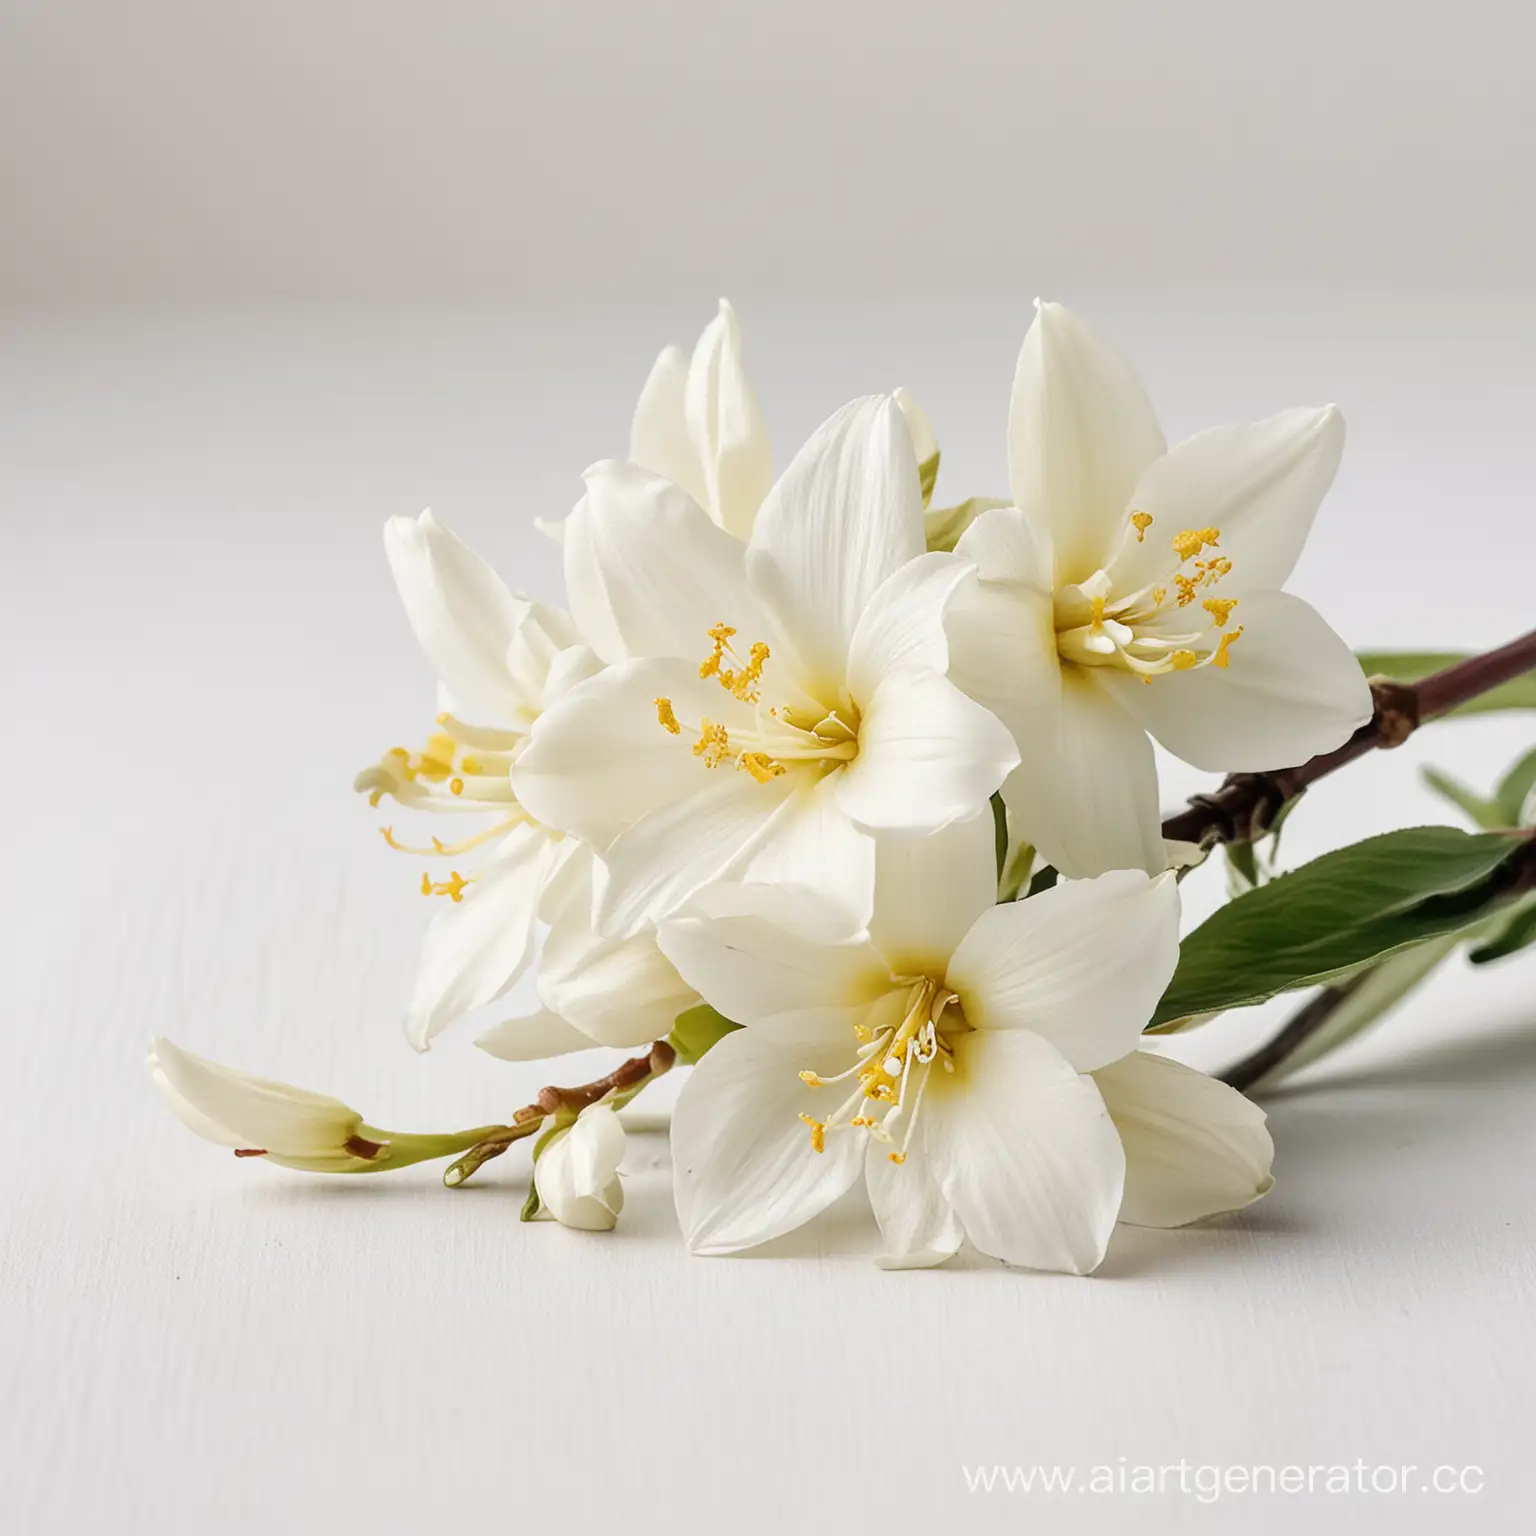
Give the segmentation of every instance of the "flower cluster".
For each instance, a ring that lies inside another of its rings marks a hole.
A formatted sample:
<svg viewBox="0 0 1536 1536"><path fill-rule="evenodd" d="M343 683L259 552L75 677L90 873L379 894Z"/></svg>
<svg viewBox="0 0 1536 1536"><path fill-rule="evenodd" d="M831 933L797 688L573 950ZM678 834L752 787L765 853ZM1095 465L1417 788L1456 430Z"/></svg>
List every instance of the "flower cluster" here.
<svg viewBox="0 0 1536 1536"><path fill-rule="evenodd" d="M389 846L431 861L420 887L435 903L405 1021L416 1048L510 989L537 956L537 1009L478 1035L491 1055L525 1061L597 1046L653 1051L589 1092L550 1090L509 1125L427 1139L372 1132L342 1103L229 1073L157 1042L155 1074L183 1119L208 1138L302 1168L351 1171L467 1149L450 1182L523 1136L539 1132L531 1204L578 1228L611 1228L622 1208L620 1107L677 1057L690 1066L671 1129L677 1215L694 1252L726 1254L797 1228L862 1179L890 1267L938 1264L965 1244L1008 1263L1083 1273L1099 1264L1116 1221L1171 1227L1244 1206L1270 1188L1272 1148L1262 1112L1235 1091L1145 1046L1143 1033L1179 959L1179 888L1160 829L1153 741L1202 770L1261 770L1335 748L1372 716L1372 696L1353 654L1309 605L1282 590L1340 461L1344 427L1332 406L1205 432L1169 449L1137 377L1111 346L1059 305L1040 304L1017 366L1005 445L1010 498L933 505L940 454L929 418L902 389L853 401L831 416L777 474L732 310L724 303L691 356L664 350L639 396L626 459L596 463L570 516L544 526L562 550L564 607L521 597L431 514L389 522L385 549L408 619L441 682L437 709L411 747L393 747L356 780L371 802L439 818L440 837L382 833ZM703 1045L683 1040L680 1018L713 1019Z"/></svg>

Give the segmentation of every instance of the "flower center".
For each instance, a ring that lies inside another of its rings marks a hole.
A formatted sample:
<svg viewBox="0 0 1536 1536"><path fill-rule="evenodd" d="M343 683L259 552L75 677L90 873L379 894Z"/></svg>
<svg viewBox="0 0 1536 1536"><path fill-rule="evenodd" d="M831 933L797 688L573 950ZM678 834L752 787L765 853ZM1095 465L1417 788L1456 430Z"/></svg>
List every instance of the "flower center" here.
<svg viewBox="0 0 1536 1536"><path fill-rule="evenodd" d="M753 708L753 723L729 725L704 717L693 723L680 719L670 698L663 696L654 700L659 725L672 736L693 735L692 754L713 770L728 760L760 783L768 783L794 768L823 774L846 764L858 755L858 711L848 700L827 708L805 695L778 695L772 704L764 699L765 669L771 657L770 647L760 640L751 644L744 659L732 644L737 632L722 621L707 632L713 648L699 666L700 679L714 678L730 697Z"/></svg>
<svg viewBox="0 0 1536 1536"><path fill-rule="evenodd" d="M899 987L885 995L854 1032L858 1045L855 1064L835 1077L824 1078L812 1071L801 1071L800 1078L811 1088L853 1080L856 1084L847 1098L824 1120L800 1114L810 1133L813 1151L824 1152L827 1136L844 1130L861 1131L890 1148L887 1155L892 1164L904 1163L931 1069L937 1064L946 1072L954 1072L953 1037L968 1028L956 1006L957 997L938 980L925 978L896 978Z"/></svg>
<svg viewBox="0 0 1536 1536"><path fill-rule="evenodd" d="M451 843L432 836L430 848L398 842L389 826L379 828L387 844L397 851L428 857L451 857L490 843L527 819L510 786L510 767L528 738L522 733L472 726L444 712L436 717L436 728L421 751L413 753L402 747L391 748L377 763L357 775L353 788L368 794L370 806L377 807L385 795L410 808L437 811L495 813L497 820L490 826L467 838ZM467 886L477 878L451 871L447 881L437 881L424 872L420 886L423 896L441 895L459 903Z"/></svg>
<svg viewBox="0 0 1536 1536"><path fill-rule="evenodd" d="M1110 562L1086 580L1059 588L1055 597L1055 627L1061 660L1083 666L1115 667L1138 674L1149 685L1156 676L1210 666L1226 669L1231 647L1243 634L1242 625L1226 628L1238 599L1203 595L1218 585L1232 570L1232 562L1218 552L1219 528L1184 529L1170 541L1179 562L1169 585L1153 583L1119 593L1112 575L1131 539L1142 544L1153 522L1150 514L1134 511Z"/></svg>

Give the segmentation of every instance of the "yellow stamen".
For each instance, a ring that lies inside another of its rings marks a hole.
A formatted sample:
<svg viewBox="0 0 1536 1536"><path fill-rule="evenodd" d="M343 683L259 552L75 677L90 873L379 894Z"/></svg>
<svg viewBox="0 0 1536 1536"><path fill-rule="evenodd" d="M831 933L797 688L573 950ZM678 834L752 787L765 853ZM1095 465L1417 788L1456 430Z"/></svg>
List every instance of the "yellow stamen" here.
<svg viewBox="0 0 1536 1536"><path fill-rule="evenodd" d="M451 793L456 796L462 795L465 787L462 778L456 777L450 781L449 788Z"/></svg>
<svg viewBox="0 0 1536 1536"><path fill-rule="evenodd" d="M757 702L760 690L759 685L764 665L770 659L770 650L767 644L759 641L754 643L750 648L748 664L734 677L729 685L734 696L746 702ZM726 674L721 674L721 682L726 683Z"/></svg>
<svg viewBox="0 0 1536 1536"><path fill-rule="evenodd" d="M906 1157L906 1153L899 1151L893 1151L888 1154L888 1159L892 1164L899 1165L904 1164Z"/></svg>
<svg viewBox="0 0 1536 1536"><path fill-rule="evenodd" d="M681 734L681 726L676 716L672 702L668 697L657 697L653 701L657 711L657 716L659 724L674 736Z"/></svg>
<svg viewBox="0 0 1536 1536"><path fill-rule="evenodd" d="M1138 543L1143 542L1147 530L1153 523L1153 515L1138 511L1131 514L1129 520L1136 530Z"/></svg>
<svg viewBox="0 0 1536 1536"><path fill-rule="evenodd" d="M1178 591L1177 600L1177 606L1184 607L1194 601L1198 590L1198 578L1175 574L1174 581Z"/></svg>
<svg viewBox="0 0 1536 1536"><path fill-rule="evenodd" d="M1231 646L1241 637L1244 631L1244 627L1240 625L1236 629L1222 635L1216 650L1211 659L1211 665L1224 669L1229 666L1229 658L1228 654Z"/></svg>
<svg viewBox="0 0 1536 1536"><path fill-rule="evenodd" d="M729 752L729 740L726 728L723 724L714 723L705 718L702 723L699 737L693 748L694 755L703 759L707 767L716 768Z"/></svg>
<svg viewBox="0 0 1536 1536"><path fill-rule="evenodd" d="M813 1071L809 1070L804 1070L799 1073L800 1079L809 1086L815 1087L822 1086L823 1082L819 1075Z"/></svg>
<svg viewBox="0 0 1536 1536"><path fill-rule="evenodd" d="M787 772L784 766L760 752L746 752L738 760L738 768L747 772L759 783L765 784Z"/></svg>
<svg viewBox="0 0 1536 1536"><path fill-rule="evenodd" d="M813 1152L821 1153L825 1152L825 1124L802 1112L799 1117L804 1124L810 1129Z"/></svg>
<svg viewBox="0 0 1536 1536"><path fill-rule="evenodd" d="M1169 658L1173 670L1180 671L1188 670L1197 665L1198 658L1195 652L1187 649L1181 649L1173 652Z"/></svg>
<svg viewBox="0 0 1536 1536"><path fill-rule="evenodd" d="M1091 602L1092 626L1096 631L1101 628L1103 623L1106 599L1101 595L1093 598Z"/></svg>
<svg viewBox="0 0 1536 1536"><path fill-rule="evenodd" d="M456 871L452 871L448 881L434 883L428 874L422 874L421 892L424 896L445 895L457 904L463 900L463 891L473 878L465 879Z"/></svg>
<svg viewBox="0 0 1536 1536"><path fill-rule="evenodd" d="M1211 586L1218 582L1232 570L1232 562L1224 557L1217 556L1209 560L1196 562L1196 569L1202 586Z"/></svg>
<svg viewBox="0 0 1536 1536"><path fill-rule="evenodd" d="M1182 561L1200 553L1201 549L1207 545L1216 547L1221 530L1211 527L1201 529L1186 529L1175 535L1172 541L1172 547Z"/></svg>
<svg viewBox="0 0 1536 1536"><path fill-rule="evenodd" d="M1201 607L1210 614L1217 629L1225 626L1233 609L1238 605L1238 599L1208 599L1203 601Z"/></svg>
<svg viewBox="0 0 1536 1536"><path fill-rule="evenodd" d="M1167 596L1167 588L1159 586L1152 591L1152 603L1154 608L1160 608Z"/></svg>

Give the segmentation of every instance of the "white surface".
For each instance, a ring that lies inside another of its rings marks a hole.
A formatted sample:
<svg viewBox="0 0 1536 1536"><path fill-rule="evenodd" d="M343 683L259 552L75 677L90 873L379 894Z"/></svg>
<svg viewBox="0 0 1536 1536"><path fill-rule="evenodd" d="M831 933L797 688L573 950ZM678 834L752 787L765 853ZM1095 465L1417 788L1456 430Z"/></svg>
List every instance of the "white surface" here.
<svg viewBox="0 0 1536 1536"><path fill-rule="evenodd" d="M1279 281L1528 286L1536 209L1526 191L1534 139L1528 74L1536 23L1517 0L1459 0L1455 7L1388 0L1287 0L1283 7L1214 0L774 0L754 5L707 0L218 0L52 0L0 7L0 287L29 295L474 300L760 291L799 295L974 291L977 285Z"/></svg>
<svg viewBox="0 0 1536 1536"><path fill-rule="evenodd" d="M621 448L631 397L661 340L691 340L708 306L605 316L12 316L0 341L0 625L5 655L0 1007L10 1052L0 1086L0 1527L20 1535L581 1529L626 1510L638 1530L945 1529L1355 1529L1362 1517L1405 1530L1510 1530L1531 1505L1536 964L1443 975L1398 1018L1272 1105L1279 1186L1244 1217L1182 1234L1120 1231L1097 1279L1041 1277L971 1260L929 1274L883 1275L869 1265L870 1222L851 1207L757 1258L689 1260L675 1233L661 1133L641 1136L620 1231L599 1238L517 1221L527 1162L514 1152L455 1194L428 1167L391 1178L328 1181L240 1163L189 1137L155 1101L141 1059L152 1030L210 1056L342 1095L381 1125L420 1130L486 1122L584 1067L514 1069L475 1053L463 1028L418 1060L396 1026L426 905L413 893L419 862L386 851L349 777L381 749L427 728L432 688L393 599L378 540L382 518L429 503L530 590L553 592L555 555L528 520L565 511L587 461ZM1536 308L1489 305L1253 303L1222 312L1108 298L1083 303L1143 363L1171 433L1334 397L1352 422L1346 468L1296 581L1355 643L1491 644L1531 624ZM747 306L747 342L781 455L846 395L904 381L932 410L946 448L941 493L986 492L1001 484L1005 395L1028 304L892 310ZM962 1463L1116 1464L1478 1464L1481 1495L1222 1498L968 1495ZM1485 784L1531 739L1532 721L1506 717L1438 729L1321 787L1286 832L1294 859L1366 831L1445 814L1414 785L1413 765L1431 759ZM1222 1021L1196 1048L1226 1060L1262 1031L1252 1019Z"/></svg>

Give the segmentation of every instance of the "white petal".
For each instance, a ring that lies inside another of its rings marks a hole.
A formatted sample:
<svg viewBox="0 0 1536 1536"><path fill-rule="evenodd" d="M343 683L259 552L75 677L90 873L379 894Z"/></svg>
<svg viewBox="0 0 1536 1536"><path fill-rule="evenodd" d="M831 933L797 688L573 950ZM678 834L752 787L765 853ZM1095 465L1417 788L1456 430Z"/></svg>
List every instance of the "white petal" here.
<svg viewBox="0 0 1536 1536"><path fill-rule="evenodd" d="M1151 743L1144 729L1101 684L1098 674L1111 669L1056 668L1057 688L1046 682L1028 703L1026 727L1017 734L1021 763L1002 790L1022 837L1036 847L1042 857L1068 877L1088 877L1114 868L1138 868L1157 874L1164 866L1156 770Z"/></svg>
<svg viewBox="0 0 1536 1536"><path fill-rule="evenodd" d="M990 808L926 837L883 836L877 840L874 914L870 924L871 937L890 970L898 974L942 976L957 946L982 914L990 910L997 898L996 841L994 818Z"/></svg>
<svg viewBox="0 0 1536 1536"><path fill-rule="evenodd" d="M699 1001L659 948L654 931L647 930L623 940L599 935L594 931L591 860L580 861L589 876L579 884L570 880L570 898L554 918L540 958L538 982L541 999L568 1023L599 1044L628 1050L667 1035L679 1014Z"/></svg>
<svg viewBox="0 0 1536 1536"><path fill-rule="evenodd" d="M793 644L795 676L820 697L833 696L843 683L850 644L866 605L884 580L925 550L925 532L916 461L903 415L891 397L868 397L844 407L817 430L771 490L758 516L747 553L747 569L753 589L777 616L779 633Z"/></svg>
<svg viewBox="0 0 1536 1536"><path fill-rule="evenodd" d="M584 1230L612 1230L624 1202L617 1170L625 1149L625 1134L611 1105L597 1104L584 1109L570 1129L550 1141L536 1160L533 1179L542 1205L562 1224Z"/></svg>
<svg viewBox="0 0 1536 1536"><path fill-rule="evenodd" d="M721 300L718 314L704 332L694 352L687 380L686 409L689 429L700 460L705 484L704 504L720 526L744 542L751 534L754 519L773 482L772 452L763 415L742 364L739 325L729 302Z"/></svg>
<svg viewBox="0 0 1536 1536"><path fill-rule="evenodd" d="M572 618L562 610L535 600L525 602L503 660L504 669L524 705L524 718L513 720L503 716L503 722L528 727L554 691L570 687L583 675L591 675L599 667L596 658L584 644Z"/></svg>
<svg viewBox="0 0 1536 1536"><path fill-rule="evenodd" d="M342 1153L345 1142L361 1127L361 1116L338 1099L244 1073L183 1051L162 1036L153 1041L149 1063L155 1081L170 1108L189 1129L218 1145L266 1151L277 1157L310 1158Z"/></svg>
<svg viewBox="0 0 1536 1536"><path fill-rule="evenodd" d="M546 1007L532 1014L505 1020L477 1036L474 1043L493 1057L509 1061L528 1061L545 1059L594 1048L594 1039Z"/></svg>
<svg viewBox="0 0 1536 1536"><path fill-rule="evenodd" d="M812 890L790 885L718 883L699 891L684 911L660 925L660 947L681 975L723 1016L741 1024L754 1024L785 1014L814 1014L829 1032L843 1030L851 1043L852 1029L891 983L886 968L859 924L840 906Z"/></svg>
<svg viewBox="0 0 1536 1536"><path fill-rule="evenodd" d="M850 1042L813 1031L802 1037L748 1028L723 1038L688 1075L674 1111L671 1137L676 1205L685 1240L695 1254L721 1254L755 1246L797 1228L821 1212L852 1185L862 1165L864 1138L847 1130L827 1136L824 1153L815 1153L801 1114L825 1115L832 1088L810 1088L798 1075L802 1069L830 1076L851 1064Z"/></svg>
<svg viewBox="0 0 1536 1536"><path fill-rule="evenodd" d="M1206 667L1157 678L1150 687L1120 675L1108 682L1118 698L1169 751L1198 768L1220 772L1257 771L1296 764L1339 746L1372 716L1373 702L1364 674L1347 645L1306 602L1285 592L1261 592L1242 597L1230 621L1243 627L1242 637L1230 648L1227 668Z"/></svg>
<svg viewBox="0 0 1536 1536"><path fill-rule="evenodd" d="M1092 1079L1078 1074L1049 1043L1027 1032L979 1030L959 1038L953 1075L933 1071L917 1126L944 1198L952 1205L970 1241L983 1252L1012 1264L1082 1274L1092 1271L1103 1257L1120 1205L1125 1166L1120 1140Z"/></svg>
<svg viewBox="0 0 1536 1536"><path fill-rule="evenodd" d="M793 776L763 784L727 767L711 771L691 761L701 787L698 791L652 811L619 836L603 854L608 880L599 894L596 922L600 931L616 937L630 936L673 913L704 884L737 875L770 835L773 819L792 790Z"/></svg>
<svg viewBox="0 0 1536 1536"><path fill-rule="evenodd" d="M708 491L698 453L689 435L685 407L688 363L681 349L674 345L664 348L658 356L642 388L631 423L628 461L678 484L700 505L707 505Z"/></svg>
<svg viewBox="0 0 1536 1536"><path fill-rule="evenodd" d="M706 512L676 484L628 464L608 460L586 471L586 494L567 522L563 553L568 598L577 626L606 661L626 656L676 656L699 661L710 651L709 628L723 621L753 639L763 636L768 622L746 585L743 545L713 523Z"/></svg>
<svg viewBox="0 0 1536 1536"><path fill-rule="evenodd" d="M1091 880L1064 882L1039 895L988 909L963 939L948 968L947 982L959 995L967 1021L977 1030L1026 1030L1045 1038L1079 1071L1091 1071L1134 1050L1178 962L1180 901L1175 879L1170 873L1151 881L1142 871L1116 870Z"/></svg>
<svg viewBox="0 0 1536 1536"><path fill-rule="evenodd" d="M866 1154L866 1181L872 1208L883 1238L883 1251L875 1262L883 1269L929 1268L943 1263L958 1250L965 1236L958 1218L942 1193L925 1156L920 1139L915 1138L901 1166L891 1163L887 1147L872 1140Z"/></svg>
<svg viewBox="0 0 1536 1536"><path fill-rule="evenodd" d="M1293 571L1321 502L1336 474L1344 446L1344 422L1336 407L1294 409L1255 424L1212 429L1182 442L1146 470L1131 496L1131 505L1154 518L1142 544L1129 543L1126 550L1172 552L1168 540L1184 529L1214 527L1220 531L1220 552L1232 561L1232 571L1221 581L1222 596L1279 589ZM1133 575L1123 585L1132 589L1144 583Z"/></svg>
<svg viewBox="0 0 1536 1536"><path fill-rule="evenodd" d="M929 414L905 387L898 387L894 392L894 398L902 411L912 440L915 458L920 467L939 455L939 442Z"/></svg>
<svg viewBox="0 0 1536 1536"><path fill-rule="evenodd" d="M943 623L945 609L956 588L971 574L967 562L954 555L934 552L921 555L890 576L874 594L855 628L848 659L847 688L854 701L860 704L874 692L882 675L896 667L917 665L943 673L949 664L949 650Z"/></svg>
<svg viewBox="0 0 1536 1536"><path fill-rule="evenodd" d="M1127 1158L1122 1220L1140 1226L1173 1227L1246 1206L1272 1188L1273 1147L1264 1112L1235 1089L1175 1061L1140 1050L1093 1075L1122 1140Z"/></svg>
<svg viewBox="0 0 1536 1536"><path fill-rule="evenodd" d="M1133 490L1142 472L1166 450L1153 408L1129 363L1112 347L1063 306L1041 303L1020 355L1011 403L1008 441L1010 483L1016 506L1041 517L1053 536L1057 584L1083 580L1105 564L1124 527Z"/></svg>
<svg viewBox="0 0 1536 1536"><path fill-rule="evenodd" d="M872 836L854 823L844 810L838 797L838 774L830 774L818 780L804 777L784 802L762 844L746 866L741 878L759 884L790 883L809 887L831 899L861 924L867 922L874 903L875 849Z"/></svg>
<svg viewBox="0 0 1536 1536"><path fill-rule="evenodd" d="M616 837L646 814L703 790L714 777L748 777L725 767L710 771L692 753L692 734L671 735L658 721L656 698L671 698L680 717L694 724L706 715L729 726L754 721L751 707L736 700L711 681L700 680L696 663L655 659L617 664L565 694L540 717L512 771L512 786L523 806L544 825L578 835L604 853ZM773 798L773 786L760 786Z"/></svg>
<svg viewBox="0 0 1536 1536"><path fill-rule="evenodd" d="M859 731L859 754L837 778L837 797L843 811L857 823L872 830L931 831L969 817L985 806L1019 758L1011 734L1000 721L938 672L923 667L901 667L887 673L863 705Z"/></svg>
<svg viewBox="0 0 1536 1536"><path fill-rule="evenodd" d="M552 845L542 829L524 824L513 829L499 845L495 857L481 869L456 903L443 896L425 935L405 1025L407 1037L415 1048L424 1052L443 1029L469 1011L497 998L513 984L527 964L541 891L552 864Z"/></svg>
<svg viewBox="0 0 1536 1536"><path fill-rule="evenodd" d="M385 526L385 549L407 617L419 642L458 707L489 721L513 721L526 702L507 670L506 655L528 605L513 596L493 569L427 511L417 519L394 517Z"/></svg>
<svg viewBox="0 0 1536 1536"><path fill-rule="evenodd" d="M975 576L960 583L946 609L945 623L949 644L949 676L965 693L995 713L1020 741L1038 728L1034 713L1042 692L1057 693L1060 687L1051 580L1051 542L1040 520L1013 508L996 508L979 516L957 544L956 554L977 566Z"/></svg>

